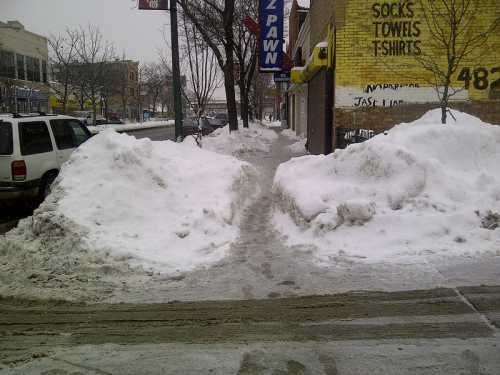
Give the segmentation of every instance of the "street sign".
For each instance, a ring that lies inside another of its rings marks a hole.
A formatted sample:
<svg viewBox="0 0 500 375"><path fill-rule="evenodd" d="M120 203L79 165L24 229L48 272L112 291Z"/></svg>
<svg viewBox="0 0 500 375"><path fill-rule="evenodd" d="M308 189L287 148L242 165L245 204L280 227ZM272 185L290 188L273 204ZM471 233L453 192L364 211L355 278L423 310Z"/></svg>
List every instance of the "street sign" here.
<svg viewBox="0 0 500 375"><path fill-rule="evenodd" d="M139 0L139 7L137 7L141 10L168 10L168 0Z"/></svg>
<svg viewBox="0 0 500 375"><path fill-rule="evenodd" d="M285 0L259 0L259 27L260 31L259 50L259 70L262 72L272 72L281 71L283 56L284 1Z"/></svg>
<svg viewBox="0 0 500 375"><path fill-rule="evenodd" d="M275 83L278 82L290 82L290 72L277 72L275 73L274 74L273 79Z"/></svg>
<svg viewBox="0 0 500 375"><path fill-rule="evenodd" d="M260 32L260 29L259 24L250 17L248 16L246 16L243 21L243 23L245 26L250 32L258 37Z"/></svg>

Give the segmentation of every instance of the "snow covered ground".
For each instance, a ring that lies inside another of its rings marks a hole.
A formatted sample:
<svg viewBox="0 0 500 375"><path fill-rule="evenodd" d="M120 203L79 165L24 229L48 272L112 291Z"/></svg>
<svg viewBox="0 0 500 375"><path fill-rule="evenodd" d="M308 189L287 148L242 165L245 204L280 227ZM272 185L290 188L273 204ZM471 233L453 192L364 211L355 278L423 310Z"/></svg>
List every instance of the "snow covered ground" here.
<svg viewBox="0 0 500 375"><path fill-rule="evenodd" d="M109 129L113 129L118 132L145 129L163 127L172 126L176 125L174 120L166 120L164 121L152 121L141 123L119 124L112 124L92 126L87 127L92 134L96 134L104 130Z"/></svg>
<svg viewBox="0 0 500 375"><path fill-rule="evenodd" d="M62 292L65 298L73 299L71 288L80 287L74 280L105 279L112 285L134 274L155 273L170 275L208 265L221 259L239 234L238 224L242 210L250 203L257 192L255 170L252 166L233 157L168 141L154 142L106 130L91 139L74 152L62 169L51 194L32 217L22 220L17 228L0 238L0 294L37 294L37 290L26 286L32 281L46 293L54 285L66 284L68 290ZM62 297L56 293L50 297Z"/></svg>
<svg viewBox="0 0 500 375"><path fill-rule="evenodd" d="M302 154L302 155L306 153L307 151L305 147L307 139L304 137L297 135L295 131L291 129L285 129L280 133L288 139L295 142L288 146L288 147L291 153L295 155Z"/></svg>
<svg viewBox="0 0 500 375"><path fill-rule="evenodd" d="M212 133L208 136L203 138L203 148L209 150L220 153L241 157L247 154L268 153L270 150L270 146L278 137L275 131L266 128L256 122L249 122L249 128L243 128L242 122L239 125L239 130L230 133L228 127L221 128ZM190 137L188 137L186 142L190 142Z"/></svg>
<svg viewBox="0 0 500 375"><path fill-rule="evenodd" d="M394 262L409 263L418 262L433 255L472 257L479 254L500 255L500 127L490 125L464 113L454 112L457 122L452 121L446 125L440 125L440 111L431 111L415 122L394 127L386 135L382 134L364 143L352 145L327 156L306 156L292 159L278 168L273 187L278 206L273 219L274 224L287 239L288 245L315 245L319 260L328 262L335 257L341 256L366 262Z"/></svg>
<svg viewBox="0 0 500 375"><path fill-rule="evenodd" d="M281 128L282 125L281 120L274 121L262 120L262 125L269 128Z"/></svg>

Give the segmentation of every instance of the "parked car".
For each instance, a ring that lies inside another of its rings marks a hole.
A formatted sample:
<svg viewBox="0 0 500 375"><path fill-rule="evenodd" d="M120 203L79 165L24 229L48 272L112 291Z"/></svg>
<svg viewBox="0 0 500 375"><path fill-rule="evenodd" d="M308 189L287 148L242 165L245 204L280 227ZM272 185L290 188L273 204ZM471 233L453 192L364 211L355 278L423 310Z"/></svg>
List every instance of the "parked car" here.
<svg viewBox="0 0 500 375"><path fill-rule="evenodd" d="M228 123L228 118L227 113L216 113L214 116L209 119L210 125L215 128L218 128L226 126Z"/></svg>
<svg viewBox="0 0 500 375"><path fill-rule="evenodd" d="M91 134L85 126L77 118L60 115L49 115L23 116L15 115L10 117L0 116L0 200L26 196L37 196L43 199L50 191L50 186L57 176L61 166L78 146L90 138Z"/></svg>
<svg viewBox="0 0 500 375"><path fill-rule="evenodd" d="M183 123L182 133L183 137L184 137L198 133L199 129L198 128L198 120L196 119L186 119ZM214 131L215 129L216 128L212 127L206 118L200 118L200 123L202 131L202 135L207 135Z"/></svg>
<svg viewBox="0 0 500 375"><path fill-rule="evenodd" d="M125 123L121 120L120 119L116 120L107 120L103 118L101 119L97 119L96 121L96 125L104 125L119 124L123 124Z"/></svg>

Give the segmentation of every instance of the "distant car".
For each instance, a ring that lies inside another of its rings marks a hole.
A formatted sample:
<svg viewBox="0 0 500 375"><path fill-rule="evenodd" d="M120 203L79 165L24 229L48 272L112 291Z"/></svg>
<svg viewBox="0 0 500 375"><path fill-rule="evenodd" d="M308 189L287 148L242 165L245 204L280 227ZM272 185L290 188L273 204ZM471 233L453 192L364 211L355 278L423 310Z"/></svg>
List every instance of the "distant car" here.
<svg viewBox="0 0 500 375"><path fill-rule="evenodd" d="M228 117L226 113L218 113L209 119L209 121L211 126L217 128L223 127L227 125L228 123Z"/></svg>
<svg viewBox="0 0 500 375"><path fill-rule="evenodd" d="M115 120L97 119L96 121L96 125L105 125L120 124L124 124L124 122L123 121L119 119Z"/></svg>
<svg viewBox="0 0 500 375"><path fill-rule="evenodd" d="M198 123L197 119L186 119L183 123L182 132L184 137L198 133L199 129L198 128ZM207 135L211 133L215 130L215 128L211 126L211 125L206 118L200 118L200 123L202 130L202 135Z"/></svg>
<svg viewBox="0 0 500 375"><path fill-rule="evenodd" d="M42 199L50 192L50 186L57 176L63 163L67 161L73 151L81 144L90 138L91 134L85 126L77 118L59 115L53 115L21 116L16 115L11 117L0 116L0 201L25 196L37 196Z"/></svg>

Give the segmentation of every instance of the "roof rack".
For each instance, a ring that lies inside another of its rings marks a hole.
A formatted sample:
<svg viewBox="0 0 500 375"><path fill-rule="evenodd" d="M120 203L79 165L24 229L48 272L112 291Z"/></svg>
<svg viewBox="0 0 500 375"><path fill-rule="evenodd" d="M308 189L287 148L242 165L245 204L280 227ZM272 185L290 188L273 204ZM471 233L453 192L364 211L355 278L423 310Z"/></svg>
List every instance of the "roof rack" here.
<svg viewBox="0 0 500 375"><path fill-rule="evenodd" d="M46 113L41 111L37 111L32 113L24 114L16 112L12 112L9 114L11 114L13 118L25 118L43 116L58 116L58 114L46 114Z"/></svg>

